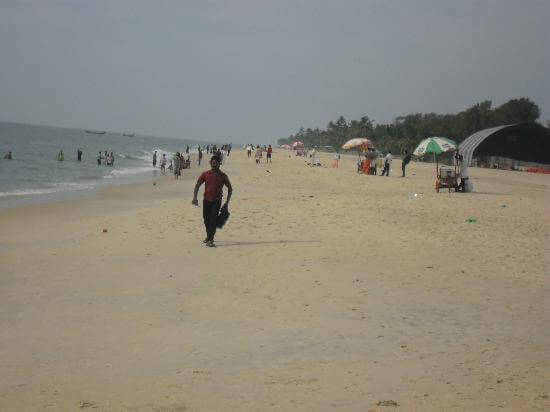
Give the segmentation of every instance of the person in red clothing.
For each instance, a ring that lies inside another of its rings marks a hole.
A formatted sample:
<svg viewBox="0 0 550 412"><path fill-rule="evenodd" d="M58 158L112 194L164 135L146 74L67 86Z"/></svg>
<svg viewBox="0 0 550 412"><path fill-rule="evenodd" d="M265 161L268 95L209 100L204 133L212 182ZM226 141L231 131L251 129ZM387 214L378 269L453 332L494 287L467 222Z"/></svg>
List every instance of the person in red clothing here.
<svg viewBox="0 0 550 412"><path fill-rule="evenodd" d="M228 206L232 193L232 187L228 177L225 173L220 170L221 159L215 155L210 160L211 169L201 174L197 181L194 190L194 196L191 204L198 206L198 201L197 197L200 186L205 183L203 206L203 218L207 236L203 242L210 247L215 247L214 238L217 226L217 220L221 206L223 195L223 185L227 186L228 189L226 201L224 206Z"/></svg>
<svg viewBox="0 0 550 412"><path fill-rule="evenodd" d="M270 144L267 149L267 157L266 162L271 163L272 153L272 148Z"/></svg>

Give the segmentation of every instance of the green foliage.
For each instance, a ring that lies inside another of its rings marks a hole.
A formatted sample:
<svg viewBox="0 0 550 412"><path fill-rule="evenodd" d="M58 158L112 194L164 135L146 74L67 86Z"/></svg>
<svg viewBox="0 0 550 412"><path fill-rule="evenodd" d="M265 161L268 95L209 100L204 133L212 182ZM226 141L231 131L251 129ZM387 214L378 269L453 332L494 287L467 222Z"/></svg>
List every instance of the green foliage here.
<svg viewBox="0 0 550 412"><path fill-rule="evenodd" d="M527 98L513 99L494 109L491 108L492 102L487 100L477 104L457 114L416 113L398 117L390 124L375 124L367 115L358 120L347 121L342 115L335 122L330 121L325 130L300 128L296 134L277 140L278 145L291 144L298 140L302 141L306 147L321 146L331 146L338 151L347 140L358 137L367 137L373 141L378 149L384 152L390 150L394 153L402 153L405 149L412 150L422 139L432 136L448 137L459 143L474 132L487 128L507 124L523 122L534 122L540 117L540 110L538 106Z"/></svg>

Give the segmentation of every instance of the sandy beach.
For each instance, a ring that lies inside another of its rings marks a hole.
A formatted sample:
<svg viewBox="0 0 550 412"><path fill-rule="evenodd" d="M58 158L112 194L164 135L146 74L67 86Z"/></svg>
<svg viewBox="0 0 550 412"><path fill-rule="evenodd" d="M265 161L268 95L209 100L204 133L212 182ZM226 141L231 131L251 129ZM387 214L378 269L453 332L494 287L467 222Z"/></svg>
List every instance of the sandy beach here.
<svg viewBox="0 0 550 412"><path fill-rule="evenodd" d="M198 167L185 172L183 181L160 175L155 183L110 187L94 198L0 210L0 411L65 411L88 410L121 411L392 411L549 411L549 358L550 176L470 168L475 193L435 193L434 165L414 162L408 166L406 178L401 178L400 161L394 160L390 178L355 174L355 156L344 156L338 169L330 168L330 154L319 156L327 167L307 167L304 160L276 150L272 164L258 166L241 151L234 151L222 169L230 176L234 190L229 223L217 233L217 248L205 248L201 209L190 204Z"/></svg>

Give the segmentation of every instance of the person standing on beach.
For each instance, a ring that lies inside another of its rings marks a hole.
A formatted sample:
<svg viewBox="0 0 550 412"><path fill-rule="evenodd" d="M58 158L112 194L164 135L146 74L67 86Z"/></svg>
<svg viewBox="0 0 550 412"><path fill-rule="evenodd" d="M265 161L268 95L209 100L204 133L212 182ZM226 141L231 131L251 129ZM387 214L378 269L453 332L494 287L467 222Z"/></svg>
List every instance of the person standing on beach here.
<svg viewBox="0 0 550 412"><path fill-rule="evenodd" d="M224 154L221 149L217 149L214 153L214 155L218 157L221 165L224 163L224 158L225 158Z"/></svg>
<svg viewBox="0 0 550 412"><path fill-rule="evenodd" d="M180 175L181 163L179 151L178 153L177 151L173 157L173 167L174 179L177 180L178 180Z"/></svg>
<svg viewBox="0 0 550 412"><path fill-rule="evenodd" d="M64 161L64 157L63 150L60 150L58 154L57 159L59 161Z"/></svg>
<svg viewBox="0 0 550 412"><path fill-rule="evenodd" d="M199 145L198 152L198 166L202 165L201 164L202 159L203 155L203 153L201 148Z"/></svg>
<svg viewBox="0 0 550 412"><path fill-rule="evenodd" d="M164 176L166 169L166 162L167 164L166 154L163 153L160 163L161 174L163 174Z"/></svg>
<svg viewBox="0 0 550 412"><path fill-rule="evenodd" d="M468 167L462 155L457 151L454 156L456 164L459 168L459 176L461 181L456 190L460 192L472 192L472 186L469 180L469 176Z"/></svg>
<svg viewBox="0 0 550 412"><path fill-rule="evenodd" d="M248 144L247 149L246 147L247 151L247 155L249 159L250 158L252 154L252 145Z"/></svg>
<svg viewBox="0 0 550 412"><path fill-rule="evenodd" d="M152 161L153 167L156 167L157 159L157 151L154 151L153 158L153 163Z"/></svg>
<svg viewBox="0 0 550 412"><path fill-rule="evenodd" d="M388 151L388 153L385 157L384 160L384 168L382 172L382 176L384 176L384 174L389 177L389 173L392 161L392 156L391 151Z"/></svg>
<svg viewBox="0 0 550 412"><path fill-rule="evenodd" d="M203 242L210 247L215 247L214 238L217 227L217 220L221 206L223 195L223 185L227 186L228 190L226 200L224 207L228 207L232 194L232 187L228 177L225 173L220 170L221 159L215 155L210 160L211 169L201 174L197 181L194 190L194 194L192 204L198 206L198 191L201 185L205 183L203 206L203 218L206 231L206 237Z"/></svg>
<svg viewBox="0 0 550 412"><path fill-rule="evenodd" d="M267 154L266 163L272 163L271 158L272 160L272 147L270 144L267 149Z"/></svg>
<svg viewBox="0 0 550 412"><path fill-rule="evenodd" d="M183 156L185 167L183 167L187 169L191 167L191 159L190 154L187 150L186 152Z"/></svg>
<svg viewBox="0 0 550 412"><path fill-rule="evenodd" d="M4 159L8 160L12 160L12 152L10 151L4 155Z"/></svg>
<svg viewBox="0 0 550 412"><path fill-rule="evenodd" d="M340 156L339 152L335 152L333 156L333 162L332 167L334 168L338 168L339 166Z"/></svg>
<svg viewBox="0 0 550 412"><path fill-rule="evenodd" d="M82 156L83 152L80 148L77 151L77 160L80 162L82 160Z"/></svg>
<svg viewBox="0 0 550 412"><path fill-rule="evenodd" d="M255 154L255 158L256 164L260 164L261 162L262 154L262 150L258 144L256 150Z"/></svg>
<svg viewBox="0 0 550 412"><path fill-rule="evenodd" d="M405 169L408 164L411 160L411 155L406 149L405 151L405 155L402 161L402 177L405 177Z"/></svg>
<svg viewBox="0 0 550 412"><path fill-rule="evenodd" d="M102 154L100 150L98 153L97 162L98 165L101 165L102 158Z"/></svg>

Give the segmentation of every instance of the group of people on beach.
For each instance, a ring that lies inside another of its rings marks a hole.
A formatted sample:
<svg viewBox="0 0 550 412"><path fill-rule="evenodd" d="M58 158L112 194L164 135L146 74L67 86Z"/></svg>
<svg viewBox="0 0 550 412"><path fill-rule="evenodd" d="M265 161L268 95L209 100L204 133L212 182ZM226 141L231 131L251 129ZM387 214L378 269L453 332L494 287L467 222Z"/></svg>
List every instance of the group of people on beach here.
<svg viewBox="0 0 550 412"><path fill-rule="evenodd" d="M377 175L379 169L381 171L380 176L389 176L389 174L393 160L392 152L390 151L384 156L382 153L378 152L373 148L368 148L366 153L364 155L364 159L359 158L357 165L357 172L369 175ZM405 149L403 156L401 165L402 177L406 177L406 168L413 156Z"/></svg>
<svg viewBox="0 0 550 412"><path fill-rule="evenodd" d="M152 161L153 168L156 168L158 162L162 175L166 174L166 169L172 172L176 181L181 177L183 169L190 169L192 164L191 157L190 147L186 146L185 150L179 151L173 154L169 164L165 153L164 152L158 161L159 155L158 151L154 151ZM220 164L223 164L225 158L229 156L232 146L231 144L224 144L219 148L215 145L208 145L204 147L198 146L197 151L197 166L201 165L204 153L216 155L220 160Z"/></svg>
<svg viewBox="0 0 550 412"><path fill-rule="evenodd" d="M266 152L266 163L272 163L272 158L273 150L271 145L266 145L262 146L258 145L254 148L254 144L247 144L245 147L247 154L248 158L252 158L252 154L254 151L254 157L256 165L260 165L263 157L263 153Z"/></svg>
<svg viewBox="0 0 550 412"><path fill-rule="evenodd" d="M181 175L183 169L187 169L191 168L191 158L190 153L186 151L181 153L179 151L174 154L169 166L168 165L168 170L172 171L174 175L174 179L178 180ZM161 169L161 173L165 174L166 162L167 162L165 153L162 156L160 167Z"/></svg>
<svg viewBox="0 0 550 412"><path fill-rule="evenodd" d="M115 157L113 152L108 152L106 149L104 152L98 151L97 164L100 165L105 164L103 165L113 166ZM57 161L62 162L66 159L65 158L64 151L61 149L57 154ZM83 151L81 148L77 148L76 159L80 163L82 160L83 155ZM14 159L11 151L10 151L4 155L4 159L10 160Z"/></svg>
<svg viewBox="0 0 550 412"><path fill-rule="evenodd" d="M113 166L114 164L115 157L113 152L108 152L106 149L103 153L100 151L98 152L97 161L97 165L100 165Z"/></svg>

